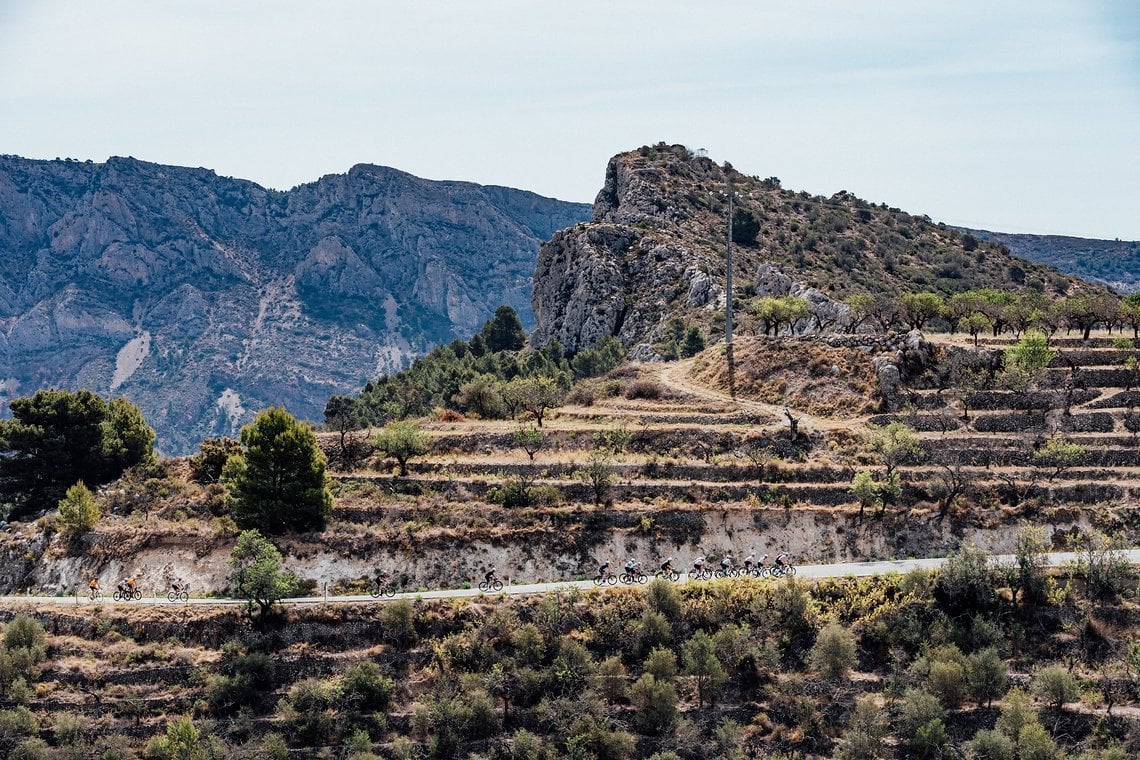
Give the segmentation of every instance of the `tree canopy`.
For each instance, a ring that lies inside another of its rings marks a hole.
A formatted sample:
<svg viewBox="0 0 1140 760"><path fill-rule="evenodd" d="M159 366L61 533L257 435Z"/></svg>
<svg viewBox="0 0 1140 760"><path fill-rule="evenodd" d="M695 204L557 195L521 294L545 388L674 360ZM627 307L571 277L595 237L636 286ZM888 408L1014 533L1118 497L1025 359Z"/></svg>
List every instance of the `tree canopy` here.
<svg viewBox="0 0 1140 760"><path fill-rule="evenodd" d="M91 391L41 390L32 396L12 400L9 405L14 418L0 424L0 501L9 506L11 517L21 517L55 507L69 487L80 481L94 487L110 482L131 466L153 462L155 433L147 424L137 406L119 397L108 402Z"/></svg>
<svg viewBox="0 0 1140 760"><path fill-rule="evenodd" d="M229 490L228 502L234 519L242 529L256 528L270 535L290 531L323 530L332 505L332 498L327 485L325 457L317 445L315 434L309 425L297 420L283 408L273 407L260 413L241 433L242 453L229 458L223 470L222 480Z"/></svg>

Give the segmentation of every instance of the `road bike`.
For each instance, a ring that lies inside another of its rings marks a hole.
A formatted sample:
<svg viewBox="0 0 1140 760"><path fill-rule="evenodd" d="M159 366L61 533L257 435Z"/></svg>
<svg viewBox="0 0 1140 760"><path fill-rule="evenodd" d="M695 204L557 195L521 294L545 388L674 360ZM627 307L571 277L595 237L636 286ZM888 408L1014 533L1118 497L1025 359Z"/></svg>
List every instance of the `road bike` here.
<svg viewBox="0 0 1140 760"><path fill-rule="evenodd" d="M633 583L643 584L647 583L648 578L644 572L639 569L632 572L625 571L619 575L619 580L624 584L635 584Z"/></svg>
<svg viewBox="0 0 1140 760"><path fill-rule="evenodd" d="M395 595L396 591L395 587L389 584L376 584L370 589L370 593L373 598L379 598L384 596L391 597Z"/></svg>
<svg viewBox="0 0 1140 760"><path fill-rule="evenodd" d="M177 590L171 589L166 596L171 603L180 601L185 602L189 601L188 585L176 591Z"/></svg>
<svg viewBox="0 0 1140 760"><path fill-rule="evenodd" d="M101 589L89 589L88 597L89 601L95 602L99 602L103 601L103 593Z"/></svg>
<svg viewBox="0 0 1140 760"><path fill-rule="evenodd" d="M764 565L753 565L752 567L741 571L741 575L749 575L756 578L763 578L770 575L770 568Z"/></svg>
<svg viewBox="0 0 1140 760"><path fill-rule="evenodd" d="M593 580L594 584L599 587L607 585L616 585L618 581L618 576L611 572L607 572L604 576L600 575L594 577Z"/></svg>
<svg viewBox="0 0 1140 760"><path fill-rule="evenodd" d="M688 572L688 578L695 581L708 580L713 577L712 571L705 569L698 570L694 568Z"/></svg>
<svg viewBox="0 0 1140 760"><path fill-rule="evenodd" d="M503 588L503 582L497 578L489 581L485 580L480 582L478 585L479 590L484 593L497 592L501 591Z"/></svg>
<svg viewBox="0 0 1140 760"><path fill-rule="evenodd" d="M655 572L654 577L661 578L674 582L678 581L680 578L680 573L671 568L669 569L659 569Z"/></svg>
<svg viewBox="0 0 1140 760"><path fill-rule="evenodd" d="M128 588L121 590L116 590L113 595L113 600L117 602L123 601L142 600L142 595L141 590L135 589L133 590Z"/></svg>
<svg viewBox="0 0 1140 760"><path fill-rule="evenodd" d="M739 571L735 568L730 566L726 568L718 568L714 573L715 577L717 578L738 577Z"/></svg>
<svg viewBox="0 0 1140 760"><path fill-rule="evenodd" d="M777 578L775 577L795 576L797 572L796 566L790 565L773 565L769 570L771 577Z"/></svg>

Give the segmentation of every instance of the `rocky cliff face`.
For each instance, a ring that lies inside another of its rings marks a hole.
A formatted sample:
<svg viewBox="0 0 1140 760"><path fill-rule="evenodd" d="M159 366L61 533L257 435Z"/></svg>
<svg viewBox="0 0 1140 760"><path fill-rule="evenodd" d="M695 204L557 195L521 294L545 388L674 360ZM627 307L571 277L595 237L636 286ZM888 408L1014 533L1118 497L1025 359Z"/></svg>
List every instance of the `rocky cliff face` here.
<svg viewBox="0 0 1140 760"><path fill-rule="evenodd" d="M704 327L712 340L723 330L728 180L734 181L738 228L734 250L734 297L737 330L754 330L754 319L746 307L751 296L803 296L811 305L813 318L798 322L797 332L841 327L847 311L841 300L858 292L873 295L928 290L950 293L977 287L1033 288L1056 294L1086 287L1052 269L1015 258L1002 246L976 240L956 230L884 205L871 204L843 191L828 198L783 190L777 178L748 177L679 146L661 144L614 156L607 166L604 184L595 201L592 221L556 233L539 251L532 301L536 319L535 346L555 338L571 351L593 346L601 337L616 335L634 358L653 359L674 316Z"/></svg>
<svg viewBox="0 0 1140 760"><path fill-rule="evenodd" d="M502 303L511 304L530 325L530 288L536 250L553 232L586 219L588 208L506 188L423 180L389 168L365 165L281 193L201 169L164 166L119 157L102 164L0 157L0 402L47 386L80 387L126 396L139 404L159 435L159 445L167 454L188 451L204 436L235 433L260 408L281 403L299 416L318 420L329 395L355 391L371 377L398 368L435 343L469 335Z"/></svg>

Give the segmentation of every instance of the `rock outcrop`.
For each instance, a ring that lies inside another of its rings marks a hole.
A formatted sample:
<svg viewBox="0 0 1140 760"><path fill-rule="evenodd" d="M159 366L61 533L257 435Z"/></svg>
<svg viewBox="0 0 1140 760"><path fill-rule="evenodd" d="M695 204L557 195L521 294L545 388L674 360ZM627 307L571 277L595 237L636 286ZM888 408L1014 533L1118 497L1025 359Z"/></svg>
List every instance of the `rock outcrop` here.
<svg viewBox="0 0 1140 760"><path fill-rule="evenodd" d="M614 156L607 165L603 186L594 203L592 221L558 232L539 252L532 300L536 321L535 346L555 339L571 352L592 346L603 336L618 336L633 358L651 359L657 356L675 317L704 328L707 339L715 340L723 329L723 319L729 179L734 184L738 228L734 237L734 275L737 330L746 333L757 329L747 301L756 296L797 296L809 302L810 317L780 328L781 335L843 330L850 311L842 300L854 294L878 295L931 289L946 293L977 287L1031 288L1057 294L1090 287L1047 268L1014 258L1001 246L977 241L959 231L885 206L868 203L843 190L828 198L783 190L776 178L749 177L678 145L659 144Z"/></svg>
<svg viewBox="0 0 1140 760"><path fill-rule="evenodd" d="M538 246L557 230L584 220L590 208L506 188L424 180L389 168L365 165L281 193L207 171L114 158L103 164L68 161L36 161L0 156L0 403L43 387L84 387L123 395L138 403L159 434L159 446L165 453L183 453L207 435L233 434L261 408L280 403L301 417L318 420L330 394L353 392L377 374L396 369L437 343L471 335L503 302L514 306L529 326L531 278Z"/></svg>

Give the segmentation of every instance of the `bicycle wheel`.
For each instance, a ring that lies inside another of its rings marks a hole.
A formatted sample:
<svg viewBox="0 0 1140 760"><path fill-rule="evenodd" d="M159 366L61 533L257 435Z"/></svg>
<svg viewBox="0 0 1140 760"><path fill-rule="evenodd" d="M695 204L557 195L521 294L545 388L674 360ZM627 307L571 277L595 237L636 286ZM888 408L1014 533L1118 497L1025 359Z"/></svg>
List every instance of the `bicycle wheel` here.
<svg viewBox="0 0 1140 760"><path fill-rule="evenodd" d="M788 566L785 572L786 575L795 576L797 571L795 566Z"/></svg>
<svg viewBox="0 0 1140 760"><path fill-rule="evenodd" d="M382 589L382 593L388 597L392 597L396 594L396 590L394 586L389 586Z"/></svg>
<svg viewBox="0 0 1140 760"><path fill-rule="evenodd" d="M137 601L142 599L142 594L141 590L136 589L133 593L133 599Z"/></svg>
<svg viewBox="0 0 1140 760"><path fill-rule="evenodd" d="M176 602L179 596L178 592L172 591L168 591L167 597L169 602Z"/></svg>
<svg viewBox="0 0 1140 760"><path fill-rule="evenodd" d="M118 590L116 590L113 594L113 600L117 602L122 601L122 594L123 593Z"/></svg>
<svg viewBox="0 0 1140 760"><path fill-rule="evenodd" d="M690 570L687 575L690 580L696 581L701 579L702 573L696 570Z"/></svg>
<svg viewBox="0 0 1140 760"><path fill-rule="evenodd" d="M383 589L378 586L370 588L370 594L374 599L379 597L383 594Z"/></svg>
<svg viewBox="0 0 1140 760"><path fill-rule="evenodd" d="M496 580L492 582L492 587L495 592L502 591L504 583L500 580Z"/></svg>
<svg viewBox="0 0 1140 760"><path fill-rule="evenodd" d="M667 576L666 576L670 581L675 582L679 581L680 577L680 573L675 570L670 570Z"/></svg>
<svg viewBox="0 0 1140 760"><path fill-rule="evenodd" d="M624 572L619 575L619 581L623 584L628 584L632 582L632 579L629 573Z"/></svg>
<svg viewBox="0 0 1140 760"><path fill-rule="evenodd" d="M484 581L478 584L478 588L481 592L485 593L489 591L490 585L488 582Z"/></svg>
<svg viewBox="0 0 1140 760"><path fill-rule="evenodd" d="M187 603L189 602L189 595L188 591L184 590L184 591L180 592L180 600Z"/></svg>
<svg viewBox="0 0 1140 760"><path fill-rule="evenodd" d="M639 572L636 577L637 582L640 584L647 584L648 578L646 574L642 572Z"/></svg>

